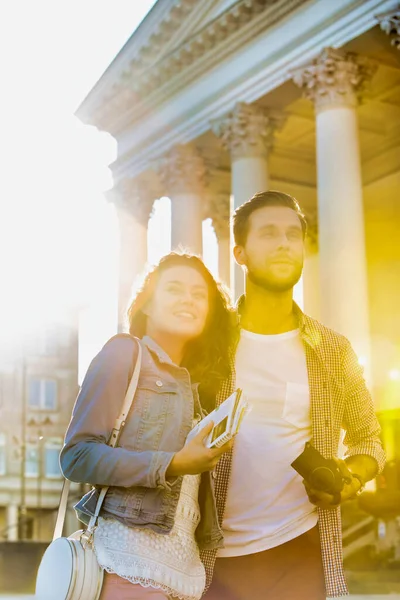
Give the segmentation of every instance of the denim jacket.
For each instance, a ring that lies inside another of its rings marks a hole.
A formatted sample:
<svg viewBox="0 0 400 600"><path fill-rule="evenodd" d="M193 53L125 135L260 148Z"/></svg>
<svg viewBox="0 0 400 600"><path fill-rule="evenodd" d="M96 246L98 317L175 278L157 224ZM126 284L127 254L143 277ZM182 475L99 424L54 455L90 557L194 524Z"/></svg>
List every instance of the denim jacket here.
<svg viewBox="0 0 400 600"><path fill-rule="evenodd" d="M70 481L93 484L94 488L80 500L75 507L79 519L86 523L94 512L99 492L102 486L109 486L100 514L105 517L112 517L128 526L149 528L158 533L169 534L173 525L183 477L167 478L166 472L175 453L181 449L192 426L194 416L203 414L196 385L192 385L188 371L174 364L163 350L148 335L139 341L143 349L141 370L137 389L131 410L116 448L107 445L114 423L120 412L137 356L137 343L131 335L120 334L110 339L91 363L76 401L60 458L62 472ZM202 473L199 494L201 520L196 531L196 539L200 549L214 549L223 546L223 536L218 521L213 482L210 472Z"/></svg>

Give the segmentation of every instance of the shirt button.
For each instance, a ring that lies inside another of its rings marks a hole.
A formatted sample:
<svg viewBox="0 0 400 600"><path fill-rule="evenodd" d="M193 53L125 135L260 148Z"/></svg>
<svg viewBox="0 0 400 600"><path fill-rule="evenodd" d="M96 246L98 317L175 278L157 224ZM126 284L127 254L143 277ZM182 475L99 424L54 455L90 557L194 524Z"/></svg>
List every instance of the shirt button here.
<svg viewBox="0 0 400 600"><path fill-rule="evenodd" d="M211 473L211 475L213 479L216 479L217 475L216 471L214 469Z"/></svg>
<svg viewBox="0 0 400 600"><path fill-rule="evenodd" d="M163 385L163 384L161 380L157 380L156 383L156 384L158 387L162 387Z"/></svg>

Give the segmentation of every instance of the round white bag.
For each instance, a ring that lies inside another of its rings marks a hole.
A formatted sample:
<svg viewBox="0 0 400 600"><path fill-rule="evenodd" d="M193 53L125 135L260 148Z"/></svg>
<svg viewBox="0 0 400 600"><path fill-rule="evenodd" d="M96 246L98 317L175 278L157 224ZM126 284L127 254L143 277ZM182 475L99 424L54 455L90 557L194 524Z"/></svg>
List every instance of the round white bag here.
<svg viewBox="0 0 400 600"><path fill-rule="evenodd" d="M44 553L37 575L35 600L98 600L101 592L104 572L99 565L91 542L87 542L84 535L81 542L82 531L77 531L69 537L61 537L52 542Z"/></svg>
<svg viewBox="0 0 400 600"><path fill-rule="evenodd" d="M66 513L70 481L65 480L61 496L53 540L43 555L37 574L35 600L98 600L101 593L104 574L103 569L99 566L93 547L93 534L104 498L108 490L107 486L102 487L94 513L90 519L87 530L80 530L67 537L61 537ZM112 447L116 445L132 404L140 375L142 351L140 343L138 341L138 353L135 367L125 397L121 413L115 423L108 445Z"/></svg>

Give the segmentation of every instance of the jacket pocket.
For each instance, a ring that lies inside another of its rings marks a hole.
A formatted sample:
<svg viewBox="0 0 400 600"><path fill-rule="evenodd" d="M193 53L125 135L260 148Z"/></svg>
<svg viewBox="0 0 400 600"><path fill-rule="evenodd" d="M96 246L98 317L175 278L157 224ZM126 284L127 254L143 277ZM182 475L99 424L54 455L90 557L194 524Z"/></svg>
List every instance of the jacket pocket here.
<svg viewBox="0 0 400 600"><path fill-rule="evenodd" d="M145 421L156 423L161 419L165 419L166 415L173 412L177 399L179 395L178 384L174 381L165 380L164 378L155 376L155 378L146 377L141 379L138 386L137 397L137 408L139 409L141 418Z"/></svg>
<svg viewBox="0 0 400 600"><path fill-rule="evenodd" d="M183 399L179 391L178 384L157 374L153 376L141 377L139 383L132 412L126 428L121 437L121 445L130 450L139 451L156 450L174 451L176 448L169 448L166 440L178 438L182 417L182 407Z"/></svg>

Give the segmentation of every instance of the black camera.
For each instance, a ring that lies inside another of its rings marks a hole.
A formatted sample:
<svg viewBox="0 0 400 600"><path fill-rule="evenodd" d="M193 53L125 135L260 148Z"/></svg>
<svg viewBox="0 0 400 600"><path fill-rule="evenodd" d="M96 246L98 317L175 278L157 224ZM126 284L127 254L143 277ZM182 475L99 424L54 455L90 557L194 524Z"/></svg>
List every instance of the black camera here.
<svg viewBox="0 0 400 600"><path fill-rule="evenodd" d="M326 459L307 441L304 451L290 464L307 482L313 489L328 493L334 495L341 492L344 486L346 479L343 475L338 465L334 459Z"/></svg>

